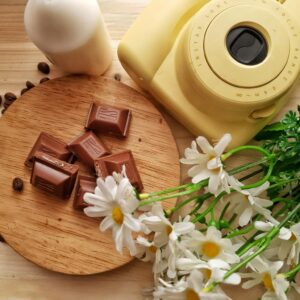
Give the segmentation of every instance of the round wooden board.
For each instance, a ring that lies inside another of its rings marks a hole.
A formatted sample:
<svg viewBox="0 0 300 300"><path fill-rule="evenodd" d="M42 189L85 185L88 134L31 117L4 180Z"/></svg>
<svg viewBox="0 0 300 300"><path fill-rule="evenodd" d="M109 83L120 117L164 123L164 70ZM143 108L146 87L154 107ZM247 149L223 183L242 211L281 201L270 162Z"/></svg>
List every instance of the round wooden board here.
<svg viewBox="0 0 300 300"><path fill-rule="evenodd" d="M108 137L100 136L113 153L127 149L132 151L146 191L154 191L179 184L180 169L178 161L178 151L170 129L162 116L149 100L133 89L121 83L105 78L92 78L81 76L71 76L50 81L31 90L18 99L8 110L0 121L0 139L1 143L0 158L0 231L9 245L27 259L47 269L67 274L87 275L107 271L121 266L133 260L125 250L123 257L116 252L111 236L111 232L102 233L98 230L100 219L87 218L82 212L75 211L72 206L73 196L67 201L59 199L35 188L30 183L30 170L24 166L24 161L41 131L44 131L66 142L70 141L84 132L84 126L89 107L92 102L100 103L129 108L133 115L128 138L124 140ZM13 177L20 177L25 181L24 191L20 193L13 191L12 186ZM163 204L169 207L174 205L174 200Z"/></svg>

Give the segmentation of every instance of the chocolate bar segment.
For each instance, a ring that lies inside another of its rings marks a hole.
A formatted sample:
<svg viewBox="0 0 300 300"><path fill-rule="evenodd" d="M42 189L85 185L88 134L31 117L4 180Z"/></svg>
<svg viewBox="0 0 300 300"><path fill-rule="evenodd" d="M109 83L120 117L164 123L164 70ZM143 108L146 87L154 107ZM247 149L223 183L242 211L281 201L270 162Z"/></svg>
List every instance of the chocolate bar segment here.
<svg viewBox="0 0 300 300"><path fill-rule="evenodd" d="M79 175L75 189L75 193L73 206L75 209L82 210L90 205L84 202L84 194L87 193L94 193L96 186L96 178L91 176L85 175Z"/></svg>
<svg viewBox="0 0 300 300"><path fill-rule="evenodd" d="M104 144L93 132L89 131L84 134L78 138L68 145L68 149L72 152L84 163L91 168L95 167L94 166L94 160L103 156L111 154L110 153L110 152Z"/></svg>
<svg viewBox="0 0 300 300"><path fill-rule="evenodd" d="M140 192L143 190L143 185L138 171L131 151L126 151L111 155L95 160L95 168L97 176L104 178L108 176L113 174L113 172L121 173L124 165L129 180L134 187Z"/></svg>
<svg viewBox="0 0 300 300"><path fill-rule="evenodd" d="M35 144L29 154L25 162L25 166L32 167L33 162L33 158L36 154L38 152L42 152L64 161L70 162L71 161L73 156L71 152L67 149L67 144L63 142L44 132L41 132Z"/></svg>
<svg viewBox="0 0 300 300"><path fill-rule="evenodd" d="M92 103L90 109L85 128L92 130L95 132L122 138L126 137L128 132L131 119L131 114L130 110L121 108L117 108L112 106L103 105L99 105Z"/></svg>
<svg viewBox="0 0 300 300"><path fill-rule="evenodd" d="M77 165L73 165L49 155L41 152L37 152L34 159L31 177L31 184L40 189L64 199L69 198L71 194L74 187L79 168Z"/></svg>

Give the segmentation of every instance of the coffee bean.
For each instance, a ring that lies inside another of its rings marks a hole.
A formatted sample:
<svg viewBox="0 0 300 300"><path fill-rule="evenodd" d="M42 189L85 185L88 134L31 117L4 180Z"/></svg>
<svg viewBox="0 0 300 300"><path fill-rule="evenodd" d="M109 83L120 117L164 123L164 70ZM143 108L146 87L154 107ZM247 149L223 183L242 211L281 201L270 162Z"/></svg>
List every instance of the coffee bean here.
<svg viewBox="0 0 300 300"><path fill-rule="evenodd" d="M17 98L18 97L14 94L10 92L9 92L5 94L4 97L6 101L8 101L12 102L16 100Z"/></svg>
<svg viewBox="0 0 300 300"><path fill-rule="evenodd" d="M40 80L40 84L41 84L50 80L48 77L45 77Z"/></svg>
<svg viewBox="0 0 300 300"><path fill-rule="evenodd" d="M117 73L114 75L114 79L117 81L121 81L121 74Z"/></svg>
<svg viewBox="0 0 300 300"><path fill-rule="evenodd" d="M45 62L41 62L37 64L39 65L37 66L39 71L45 74L49 74L50 73L50 69L49 65Z"/></svg>
<svg viewBox="0 0 300 300"><path fill-rule="evenodd" d="M26 86L28 89L29 90L35 87L35 85L30 81L26 81Z"/></svg>
<svg viewBox="0 0 300 300"><path fill-rule="evenodd" d="M17 178L14 178L12 185L14 190L17 191L22 191L23 189L23 180L21 178L15 177Z"/></svg>
<svg viewBox="0 0 300 300"><path fill-rule="evenodd" d="M22 95L28 91L30 89L27 88L23 88L25 89L22 89L20 94Z"/></svg>

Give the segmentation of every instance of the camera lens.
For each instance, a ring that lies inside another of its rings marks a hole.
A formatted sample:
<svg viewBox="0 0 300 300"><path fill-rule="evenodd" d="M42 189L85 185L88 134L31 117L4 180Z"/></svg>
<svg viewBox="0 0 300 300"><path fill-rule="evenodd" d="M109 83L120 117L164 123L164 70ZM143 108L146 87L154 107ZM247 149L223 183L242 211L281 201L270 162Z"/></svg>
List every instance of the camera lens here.
<svg viewBox="0 0 300 300"><path fill-rule="evenodd" d="M267 56L268 52L268 46L266 41L264 37L260 32L255 29L248 27L242 26L244 27L237 27L231 30L228 34L226 40L227 48L231 56L237 61L242 64L251 66L259 64L264 61Z"/></svg>

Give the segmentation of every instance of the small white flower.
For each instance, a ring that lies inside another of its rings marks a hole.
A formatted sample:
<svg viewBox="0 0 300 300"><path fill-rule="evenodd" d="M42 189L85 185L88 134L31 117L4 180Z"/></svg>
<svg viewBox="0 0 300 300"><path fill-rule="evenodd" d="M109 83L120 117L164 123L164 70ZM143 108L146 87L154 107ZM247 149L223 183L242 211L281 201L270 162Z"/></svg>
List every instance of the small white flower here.
<svg viewBox="0 0 300 300"><path fill-rule="evenodd" d="M136 242L138 246L138 251L136 255L136 257L145 262L153 262L155 261L156 253L158 250L153 241L149 241L145 238L140 236L138 236L136 240Z"/></svg>
<svg viewBox="0 0 300 300"><path fill-rule="evenodd" d="M222 162L221 157L226 148L230 143L232 139L231 134L225 134L220 140L214 147L210 145L206 138L200 136L196 140L192 142L191 147L185 150L185 157L180 160L181 163L189 165L194 165L188 172L189 176L192 177L192 182L195 184L205 179L209 179L208 191L217 196L222 190L224 190L229 193L230 189L230 177L224 169ZM202 153L198 152L197 145L202 149Z"/></svg>
<svg viewBox="0 0 300 300"><path fill-rule="evenodd" d="M287 295L286 297L286 292L289 287L289 283L282 274L278 274L278 271L283 267L283 261L270 262L263 259L259 257L257 257L248 265L255 271L251 273L241 274L241 278L250 278L252 279L246 282L242 285L243 288L248 289L253 287L258 284L262 283L267 290L267 292L262 296L261 300L269 300L273 299L280 300L288 300Z"/></svg>
<svg viewBox="0 0 300 300"><path fill-rule="evenodd" d="M205 235L198 231L193 231L190 235L190 237L185 237L181 243L186 246L190 250L200 254L202 259L208 261L212 259L217 259L225 261L230 264L239 262L240 258L235 253L235 248L232 244L231 239L222 238L222 233L214 227L212 226L207 229L206 235Z"/></svg>
<svg viewBox="0 0 300 300"><path fill-rule="evenodd" d="M139 232L141 228L140 222L132 215L138 206L139 202L135 196L134 189L127 178L123 178L118 181L112 176L109 176L104 180L98 177L97 182L97 186L95 190L95 194L87 193L84 196L84 201L90 205L92 205L84 209L85 214L90 217L105 217L100 224L100 230L105 231L112 228L114 242L115 241L116 248L121 254L123 249L123 245L126 245L130 251L131 255L134 255L136 251L135 243L132 237L132 232Z"/></svg>
<svg viewBox="0 0 300 300"><path fill-rule="evenodd" d="M230 265L224 261L217 259L212 259L207 262L201 260L195 256L191 252L188 258L179 258L177 261L177 268L180 272L178 273L185 275L190 273L194 270L200 270L203 274L206 281L206 286L213 282L224 283L229 284L236 285L240 284L241 280L240 276L237 274L233 274L228 278L224 280L224 276L230 268Z"/></svg>
<svg viewBox="0 0 300 300"><path fill-rule="evenodd" d="M269 188L269 182L267 182L262 185L256 188L251 189L247 190L240 190L240 189L233 193L228 196L233 205L235 213L239 215L239 226L245 227L251 220L254 215L258 213L262 215L269 220L273 220L270 210L265 208L273 205L272 201L257 197L264 192Z"/></svg>
<svg viewBox="0 0 300 300"><path fill-rule="evenodd" d="M197 270L193 270L189 277L185 280L184 278L175 284L171 284L164 281L160 279L161 285L157 287L154 293L154 299L157 300L217 300L229 300L230 298L226 295L225 295L221 289L217 287L213 292L206 292L202 290L205 288L203 274Z"/></svg>
<svg viewBox="0 0 300 300"><path fill-rule="evenodd" d="M141 222L152 232L155 232L154 239L154 245L159 248L166 246L165 251L165 257L168 262L168 267L167 274L169 278L176 278L176 258L180 256L182 252L182 247L178 242L178 238L183 235L187 234L193 231L195 227L194 223L189 222L191 216L188 216L180 222L176 222L172 224L169 219L165 217L164 212L160 204L155 204L152 208L151 214L148 213L140 218Z"/></svg>
<svg viewBox="0 0 300 300"><path fill-rule="evenodd" d="M299 263L300 247L300 223L291 226L289 229L284 227L280 229L280 233L279 234L278 239L285 242L276 243L277 250L275 249L278 256L280 260L285 260L287 257L287 264L289 265L293 264L297 265ZM255 224L255 228L261 231L268 232L275 226L279 224L279 221L273 222L268 222L256 221ZM265 234L256 236L258 238Z"/></svg>
<svg viewBox="0 0 300 300"><path fill-rule="evenodd" d="M157 247L161 247L167 244L170 240L174 241L178 240L178 237L182 235L187 234L193 231L195 227L194 223L189 222L191 216L187 216L182 222L177 222L172 224L168 218L166 218L163 210L160 204L155 204L152 208L151 214L145 215L141 218L142 223L146 225L149 230L155 232L154 242Z"/></svg>

